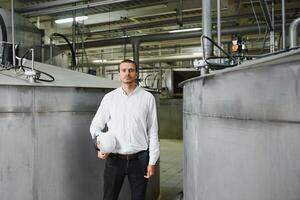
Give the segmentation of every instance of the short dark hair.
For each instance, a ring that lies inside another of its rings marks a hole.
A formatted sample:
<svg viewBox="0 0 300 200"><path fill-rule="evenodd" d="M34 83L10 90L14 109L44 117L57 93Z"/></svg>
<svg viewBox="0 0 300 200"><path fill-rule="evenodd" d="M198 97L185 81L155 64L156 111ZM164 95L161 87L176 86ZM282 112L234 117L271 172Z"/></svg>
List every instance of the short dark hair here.
<svg viewBox="0 0 300 200"><path fill-rule="evenodd" d="M118 67L118 71L120 72L120 65L123 63L130 63L134 65L135 67L136 73L137 71L137 65L133 60L127 59L125 59L121 61Z"/></svg>

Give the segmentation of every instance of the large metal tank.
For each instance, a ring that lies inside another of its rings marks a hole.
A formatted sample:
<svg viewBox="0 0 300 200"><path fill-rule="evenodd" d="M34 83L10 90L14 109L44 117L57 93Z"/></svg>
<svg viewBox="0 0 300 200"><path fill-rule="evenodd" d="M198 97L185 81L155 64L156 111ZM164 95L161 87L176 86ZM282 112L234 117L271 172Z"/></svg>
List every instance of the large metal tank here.
<svg viewBox="0 0 300 200"><path fill-rule="evenodd" d="M15 44L20 46L19 47L16 53L20 57L22 57L26 51L30 48L34 48L35 50L35 60L40 61L41 59L42 36L42 31L40 30L29 21L23 17L17 14L14 15L15 39ZM12 37L11 12L2 8L0 8L0 16L3 20L4 21L0 20L0 41L1 43L4 39L3 33L6 32L7 37L5 42L13 43L12 42Z"/></svg>
<svg viewBox="0 0 300 200"><path fill-rule="evenodd" d="M93 200L102 198L104 160L98 160L89 131L89 126L102 98L106 93L119 86L119 82L109 80L40 63L36 63L35 67L54 76L56 81L49 83L42 82L36 83L31 83L23 76L13 70L7 71L0 71L0 188L0 200ZM147 200L157 199L159 192L159 172L150 180ZM126 180L119 199L129 200L129 184Z"/></svg>
<svg viewBox="0 0 300 200"><path fill-rule="evenodd" d="M235 68L220 71L184 82L183 122L184 138L184 200L191 200L289 200L300 200L300 194L300 68L300 50L293 51L252 61Z"/></svg>

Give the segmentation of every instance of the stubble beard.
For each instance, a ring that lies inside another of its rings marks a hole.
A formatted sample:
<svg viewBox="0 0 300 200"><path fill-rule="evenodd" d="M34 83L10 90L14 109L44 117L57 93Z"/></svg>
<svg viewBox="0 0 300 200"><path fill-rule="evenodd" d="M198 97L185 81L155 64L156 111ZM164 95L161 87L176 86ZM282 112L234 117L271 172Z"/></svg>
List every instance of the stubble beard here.
<svg viewBox="0 0 300 200"><path fill-rule="evenodd" d="M123 81L122 80L123 84L129 84L129 85L137 82L136 81L135 79L128 79L130 80L126 79Z"/></svg>

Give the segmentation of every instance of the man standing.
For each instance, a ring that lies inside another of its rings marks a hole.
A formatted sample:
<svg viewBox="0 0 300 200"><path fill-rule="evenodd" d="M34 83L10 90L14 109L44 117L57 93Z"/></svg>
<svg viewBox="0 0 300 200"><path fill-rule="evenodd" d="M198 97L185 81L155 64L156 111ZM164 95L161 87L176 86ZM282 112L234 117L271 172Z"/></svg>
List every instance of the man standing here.
<svg viewBox="0 0 300 200"><path fill-rule="evenodd" d="M90 132L93 138L97 138L97 146L101 148L101 134L110 134L115 138L116 142L114 151L110 153L98 151L98 157L106 161L104 173L104 193L103 200L117 200L125 177L127 175L130 184L132 200L145 200L147 182L150 177L154 175L156 162L159 156L158 126L155 100L152 94L137 86L136 82L137 78L137 66L134 61L126 59L121 62L119 66L119 74L121 82L121 87L114 90L104 96L96 114L93 119L90 128ZM101 133L107 124L108 129L108 133Z"/></svg>

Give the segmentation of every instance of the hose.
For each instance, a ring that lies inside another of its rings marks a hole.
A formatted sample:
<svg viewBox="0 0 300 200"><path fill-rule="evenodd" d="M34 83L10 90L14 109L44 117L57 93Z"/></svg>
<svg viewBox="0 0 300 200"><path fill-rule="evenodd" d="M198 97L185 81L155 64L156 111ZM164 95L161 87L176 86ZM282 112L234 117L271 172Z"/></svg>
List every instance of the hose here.
<svg viewBox="0 0 300 200"><path fill-rule="evenodd" d="M76 55L74 50L70 42L66 36L62 34L58 33L53 33L52 36L58 36L63 38L67 43L71 52L72 57L71 61L71 65L72 67L76 67Z"/></svg>
<svg viewBox="0 0 300 200"><path fill-rule="evenodd" d="M0 23L2 35L2 41L7 42L7 32L5 23L3 18L1 14L0 15Z"/></svg>
<svg viewBox="0 0 300 200"><path fill-rule="evenodd" d="M35 70L37 74L36 79L37 80L45 82L51 82L55 81L55 78L51 75L45 72L35 69L33 70ZM23 63L23 59L30 53L30 49L28 49L22 57L20 61L21 64L20 64L23 71L25 72L25 68L27 69L31 69L31 67L24 66ZM42 74L50 78L51 79L45 79L39 77L42 75Z"/></svg>
<svg viewBox="0 0 300 200"><path fill-rule="evenodd" d="M238 64L235 58L231 55L224 51L222 47L221 47L210 38L204 35L202 35L201 38L203 49L203 57L205 61L210 68L216 70L223 69L229 67L233 67L237 65ZM206 58L205 49L203 43L204 45L204 39L207 39L209 41L220 50L226 55L226 57L222 57L212 56ZM227 65L219 63L212 63L208 61L211 59L216 59L218 58L228 58L234 62L233 64Z"/></svg>

